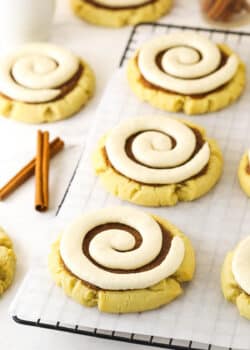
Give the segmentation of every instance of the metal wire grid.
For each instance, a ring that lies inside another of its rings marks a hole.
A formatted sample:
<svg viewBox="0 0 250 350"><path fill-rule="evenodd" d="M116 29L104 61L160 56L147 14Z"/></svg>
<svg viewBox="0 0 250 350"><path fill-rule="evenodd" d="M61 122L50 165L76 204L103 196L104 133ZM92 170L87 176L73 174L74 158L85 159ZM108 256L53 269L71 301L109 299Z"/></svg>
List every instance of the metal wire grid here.
<svg viewBox="0 0 250 350"><path fill-rule="evenodd" d="M179 340L171 338L163 338L152 336L141 335L130 333L110 331L94 328L82 327L78 325L72 326L63 323L59 321L55 324L45 323L38 319L34 321L22 319L17 314L12 317L14 321L23 325L33 326L48 329L67 332L89 336L93 337L132 343L147 346L152 346L160 348L182 350L192 349L193 350L233 350L231 349L214 346L211 344L204 344L196 342ZM140 44L137 39L140 31L146 28L152 35L160 32L161 34L166 33L172 30L193 30L207 33L212 40L214 33L223 35L225 41L227 41L228 36L233 36L239 45L243 36L250 37L250 33L245 32L203 28L199 27L181 26L169 24L155 23L144 23L138 25L133 28L130 36L126 44L125 49L122 55L119 66L122 67L131 56ZM56 216L59 214L73 181L79 164L77 164L59 207L57 211Z"/></svg>

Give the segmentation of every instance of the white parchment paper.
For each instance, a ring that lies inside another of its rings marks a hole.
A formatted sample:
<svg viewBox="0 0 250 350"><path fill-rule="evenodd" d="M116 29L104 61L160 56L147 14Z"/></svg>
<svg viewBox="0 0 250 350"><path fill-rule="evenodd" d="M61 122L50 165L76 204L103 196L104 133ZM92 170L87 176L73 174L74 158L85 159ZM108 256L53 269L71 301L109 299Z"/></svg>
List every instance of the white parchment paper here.
<svg viewBox="0 0 250 350"><path fill-rule="evenodd" d="M35 319L39 318L43 321L55 323L59 321L74 326L75 325L163 337L190 340L227 347L249 349L250 345L250 322L240 317L235 306L225 301L220 290L220 270L226 252L234 247L239 240L250 233L250 202L241 190L238 183L237 172L239 161L243 153L250 145L250 90L248 85L244 94L238 102L218 113L186 118L205 127L209 136L217 139L225 157L224 173L218 185L207 195L200 199L190 203L181 203L172 208L140 208L167 218L189 236L196 250L197 266L194 281L184 287L185 291L184 295L169 305L158 310L139 314L127 315L107 315L99 313L96 309L83 308L64 296L63 292L52 283L44 266L36 271L23 287L12 308L12 312L20 315L24 318ZM95 121L87 140L87 144L75 177L58 217L58 225L62 228L79 214L95 208L113 205L130 205L110 195L102 188L91 167L91 154L100 136L123 119L140 115L152 115L165 114L136 99L129 89L124 68L121 68L112 78L97 112ZM225 42L237 51L245 62L250 65L250 38L234 36L213 33L213 41ZM154 31L150 27L143 27L137 32L136 44L141 43L153 35L165 32L163 27ZM184 118L182 114L176 116Z"/></svg>

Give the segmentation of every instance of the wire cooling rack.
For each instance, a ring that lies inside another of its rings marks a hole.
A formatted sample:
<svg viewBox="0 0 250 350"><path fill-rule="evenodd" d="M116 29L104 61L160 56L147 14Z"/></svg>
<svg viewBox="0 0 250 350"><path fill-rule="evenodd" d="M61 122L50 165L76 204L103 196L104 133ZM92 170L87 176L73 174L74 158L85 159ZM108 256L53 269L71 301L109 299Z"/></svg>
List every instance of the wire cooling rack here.
<svg viewBox="0 0 250 350"><path fill-rule="evenodd" d="M214 346L211 344L205 344L191 341L186 341L169 338L163 338L139 334L113 331L109 331L97 328L83 327L79 324L71 325L73 324L68 324L59 319L55 323L44 321L41 317L34 319L25 319L15 306L15 301L12 310L12 316L15 321L20 324L39 327L54 330L80 334L94 337L122 341L124 342L170 349L187 350L185 349L200 350L214 350L218 349L222 350L227 348ZM134 27L129 38L120 62L120 67L122 67L135 51L147 37L153 34L162 34L171 32L171 30L193 30L208 33L211 39L213 39L214 34L220 34L225 42L226 42L229 37L232 38L240 45L241 41L243 37L250 37L250 33L229 31L224 30L200 28L200 27L177 26L177 25L154 23L144 23ZM78 163L66 190L62 202L61 202L56 215L58 215L63 207L77 171L79 164ZM24 287L29 285L29 281L33 281L36 277L31 273L25 278ZM22 293L21 289L16 299L20 302L19 297ZM48 294L51 287L51 280L48 284ZM38 278L41 278L43 272L42 271ZM48 276L42 276L46 279ZM143 30L144 35L141 34Z"/></svg>
<svg viewBox="0 0 250 350"><path fill-rule="evenodd" d="M148 33L152 34L166 34L173 30L193 30L193 31L209 33L209 36L212 40L215 33L224 35L224 41L226 41L228 36L232 36L236 38L240 42L243 36L249 37L250 33L241 31L221 30L222 29L208 28L176 25L153 22L155 23L148 22L144 22L146 23L139 24L134 27L129 38L123 54L120 61L120 67L122 67L140 45L138 38L140 36L140 40L144 37L140 35L142 30L146 37Z"/></svg>

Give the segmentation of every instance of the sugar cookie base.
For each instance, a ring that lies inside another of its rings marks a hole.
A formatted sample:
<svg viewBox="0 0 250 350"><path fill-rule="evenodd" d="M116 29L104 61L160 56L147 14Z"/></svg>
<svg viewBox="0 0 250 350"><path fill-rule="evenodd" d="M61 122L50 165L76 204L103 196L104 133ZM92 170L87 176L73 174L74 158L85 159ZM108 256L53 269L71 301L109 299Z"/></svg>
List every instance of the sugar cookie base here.
<svg viewBox="0 0 250 350"><path fill-rule="evenodd" d="M11 284L13 280L15 272L16 262L16 260L11 240L10 239L4 231L0 227L0 296L6 291Z"/></svg>
<svg viewBox="0 0 250 350"><path fill-rule="evenodd" d="M179 236L183 239L185 247L185 254L183 262L177 272L172 276L164 280L149 288L138 290L116 291L95 290L87 286L83 282L68 271L65 267L61 258L59 249L60 239L53 244L49 258L49 269L56 284L61 287L67 295L79 303L85 306L92 307L97 306L99 311L109 313L123 313L140 312L157 308L169 303L183 293L180 283L192 280L195 268L195 257L193 248L189 239L174 226L164 219L154 216L157 221L175 236Z"/></svg>
<svg viewBox="0 0 250 350"><path fill-rule="evenodd" d="M67 94L62 98L50 102L33 104L12 100L0 95L0 114L11 119L28 123L36 123L53 122L67 118L78 112L87 102L92 97L95 87L95 79L93 71L87 63L82 60L81 61L84 68L83 72L75 87Z"/></svg>
<svg viewBox="0 0 250 350"><path fill-rule="evenodd" d="M103 26L112 27L116 28L128 25L134 25L139 23L144 22L154 21L166 14L170 9L172 4L172 0L157 0L155 3L142 6L138 8L132 9L113 10L97 7L83 0L70 0L73 11L77 16L86 21L93 24Z"/></svg>
<svg viewBox="0 0 250 350"><path fill-rule="evenodd" d="M247 173L246 170L248 166L249 163L248 156L247 152L246 152L241 159L238 170L238 177L240 185L242 189L249 198L250 196L250 174Z"/></svg>
<svg viewBox="0 0 250 350"><path fill-rule="evenodd" d="M103 152L103 148L105 144L106 136L101 139L98 146L93 155L93 165L96 175L100 177L100 181L107 191L120 198L138 205L159 207L160 206L171 206L175 205L180 201L192 201L202 196L211 190L215 185L219 179L222 173L223 161L221 152L217 144L214 140L207 139L205 135L205 131L201 128L195 125L185 121L188 126L196 128L209 143L211 154L207 169L205 173L195 178L183 182L179 184L164 185L158 186L141 184L118 173L110 164L107 160Z"/></svg>
<svg viewBox="0 0 250 350"><path fill-rule="evenodd" d="M245 86L246 77L245 66L241 60L238 69L232 80L221 89L207 94L203 97L199 97L195 98L175 93L170 93L166 91L160 90L155 87L149 87L144 85L141 79L141 74L137 63L136 56L129 60L127 68L127 75L129 84L131 89L141 100L149 103L153 106L160 109L171 112L179 112L183 111L185 114L190 115L202 114L210 112L214 112L224 108L232 103L239 98ZM233 51L225 45L218 45L220 49L228 55L233 53Z"/></svg>
<svg viewBox="0 0 250 350"><path fill-rule="evenodd" d="M226 256L223 265L221 273L221 286L223 294L226 300L235 304L241 316L250 320L250 296L241 289L235 280L232 272L232 268L233 252L229 252Z"/></svg>

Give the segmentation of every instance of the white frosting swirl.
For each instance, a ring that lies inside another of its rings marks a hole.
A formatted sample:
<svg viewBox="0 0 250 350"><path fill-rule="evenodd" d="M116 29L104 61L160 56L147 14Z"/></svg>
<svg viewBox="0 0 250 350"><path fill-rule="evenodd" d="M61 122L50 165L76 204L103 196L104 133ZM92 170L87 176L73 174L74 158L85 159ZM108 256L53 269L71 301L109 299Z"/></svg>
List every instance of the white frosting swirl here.
<svg viewBox="0 0 250 350"><path fill-rule="evenodd" d="M139 52L139 58L138 63L140 71L144 78L151 83L161 88L183 94L201 94L209 92L223 85L231 80L237 71L239 60L235 54L231 54L223 66L219 68L221 60L221 53L218 47L207 38L199 34L192 32L180 32L155 38L143 45ZM163 54L161 61L162 70L159 68L156 62L156 58L159 53Z"/></svg>
<svg viewBox="0 0 250 350"><path fill-rule="evenodd" d="M83 216L77 220L63 233L60 244L60 253L64 262L71 272L81 279L94 285L104 289L117 290L140 289L149 287L174 274L180 266L183 260L185 251L185 247L181 238L176 236L172 239L170 248L168 253L161 263L149 270L137 272L129 272L129 270L134 270L144 266L153 261L159 254L161 250L163 241L161 227L151 216L147 214L129 207L115 207L102 209ZM104 229L93 238L89 246L89 252L91 259L100 265L100 267L95 264L83 253L82 246L88 232L100 225L110 223L118 223L130 226L139 232L142 238L142 244L137 248L132 250L135 244L135 240L133 236L125 230L119 229ZM104 270L101 266L113 269L121 269L125 272L120 273Z"/></svg>
<svg viewBox="0 0 250 350"><path fill-rule="evenodd" d="M246 293L250 295L250 236L248 236L248 237L241 241L238 245L234 252L232 263L232 271L235 279L238 284Z"/></svg>
<svg viewBox="0 0 250 350"><path fill-rule="evenodd" d="M131 7L138 6L142 6L150 2L150 0L92 0L96 3L100 5L101 5L114 8Z"/></svg>
<svg viewBox="0 0 250 350"><path fill-rule="evenodd" d="M181 182L197 174L208 164L210 156L210 148L206 141L197 153L193 156L196 146L196 137L193 130L180 121L163 116L152 116L150 117L140 117L127 120L111 131L105 145L108 157L113 167L119 172L129 178L145 184L173 184ZM135 135L132 145L132 152L136 161L129 156L126 150L126 145L128 138ZM176 145L172 147L172 143L170 136L175 140Z"/></svg>
<svg viewBox="0 0 250 350"><path fill-rule="evenodd" d="M0 91L7 96L15 100L31 103L47 102L57 98L61 93L60 86L69 81L79 69L79 59L73 54L65 49L56 46L51 44L41 43L37 44L29 44L19 49L15 52L5 57L0 60Z"/></svg>

